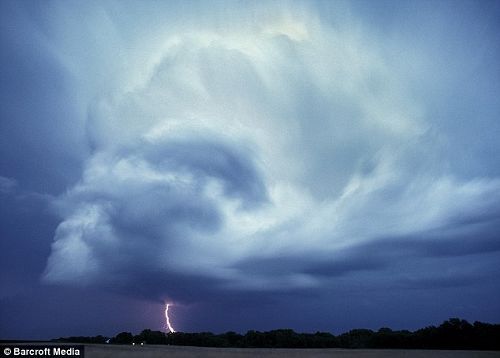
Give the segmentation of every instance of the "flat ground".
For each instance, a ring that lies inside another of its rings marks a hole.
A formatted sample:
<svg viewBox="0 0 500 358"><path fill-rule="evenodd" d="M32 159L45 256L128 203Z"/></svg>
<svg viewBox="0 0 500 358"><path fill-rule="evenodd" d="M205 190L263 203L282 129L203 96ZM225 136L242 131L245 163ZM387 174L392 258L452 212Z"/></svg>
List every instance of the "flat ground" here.
<svg viewBox="0 0 500 358"><path fill-rule="evenodd" d="M394 358L398 357L411 358L464 358L468 357L487 358L500 357L500 352L478 351L449 351L427 350L376 350L368 349L356 350L334 349L250 349L228 348L210 348L190 347L168 346L129 346L107 345L85 345L85 357L88 358L124 358L143 357L147 358L168 357L182 358L205 357L213 358L246 357L300 358L304 357L363 358L376 358L383 357Z"/></svg>
<svg viewBox="0 0 500 358"><path fill-rule="evenodd" d="M322 358L326 357L339 358L451 358L467 358L471 357L484 358L500 357L500 352L486 351L457 351L435 350L385 350L363 349L356 350L344 349L273 349L209 348L154 345L141 346L92 344L93 345L85 345L85 358L158 358L162 357L187 358L207 357L212 358L227 358L231 357L240 358L256 357L289 358ZM25 345L43 345L42 341L34 343L19 343ZM0 347L7 344L11 347L17 343L2 343ZM47 342L48 345L54 345L54 342Z"/></svg>

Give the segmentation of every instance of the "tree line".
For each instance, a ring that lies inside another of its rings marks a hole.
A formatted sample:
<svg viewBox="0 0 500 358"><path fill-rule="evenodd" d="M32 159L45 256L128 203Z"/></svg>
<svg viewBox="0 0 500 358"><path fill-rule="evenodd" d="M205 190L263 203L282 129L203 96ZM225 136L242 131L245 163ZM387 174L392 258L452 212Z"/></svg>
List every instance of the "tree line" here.
<svg viewBox="0 0 500 358"><path fill-rule="evenodd" d="M136 344L161 344L183 346L216 347L261 348L346 348L413 349L450 349L473 350L500 350L500 324L493 324L478 322L471 324L465 320L451 318L437 327L431 326L414 331L402 330L393 330L389 328L382 328L377 331L366 329L354 329L336 336L327 332L305 333L297 333L290 329L280 329L263 332L251 330L244 335L234 332L228 332L221 334L215 334L210 332L192 333L179 332L167 333L146 329L137 335L127 332L122 332L111 338L102 336L88 337L73 337L61 338L53 340L58 342L85 343Z"/></svg>

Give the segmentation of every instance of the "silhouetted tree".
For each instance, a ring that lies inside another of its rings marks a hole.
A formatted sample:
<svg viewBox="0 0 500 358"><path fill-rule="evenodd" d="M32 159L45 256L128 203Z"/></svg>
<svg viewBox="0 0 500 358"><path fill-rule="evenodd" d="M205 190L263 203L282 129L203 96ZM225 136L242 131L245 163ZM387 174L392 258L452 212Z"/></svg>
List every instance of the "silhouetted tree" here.
<svg viewBox="0 0 500 358"><path fill-rule="evenodd" d="M144 342L148 344L165 344L167 343L166 334L160 331L153 331L149 329L144 329L140 334L135 336L133 340L134 340L135 343L140 343Z"/></svg>
<svg viewBox="0 0 500 358"><path fill-rule="evenodd" d="M133 337L132 333L128 332L122 332L118 334L109 342L113 343L120 344L131 344L133 341Z"/></svg>
<svg viewBox="0 0 500 358"><path fill-rule="evenodd" d="M316 332L315 334L297 333L290 329L280 329L267 332L262 332L251 330L244 335L232 332L217 335L210 332L192 333L177 332L166 334L162 332L146 329L134 337L130 332L122 332L112 339L112 343L125 344L145 342L149 344L167 344L185 346L225 347L256 347L279 348L332 348L336 347L349 348L397 348L444 349L500 350L500 325L476 322L472 325L466 321L456 318L451 318L437 327L431 326L412 332L406 330L394 331L389 328L381 328L377 331L365 329L355 329L337 336L323 332ZM101 335L93 337L76 337L60 338L54 341L63 342L86 343L103 343L107 339Z"/></svg>

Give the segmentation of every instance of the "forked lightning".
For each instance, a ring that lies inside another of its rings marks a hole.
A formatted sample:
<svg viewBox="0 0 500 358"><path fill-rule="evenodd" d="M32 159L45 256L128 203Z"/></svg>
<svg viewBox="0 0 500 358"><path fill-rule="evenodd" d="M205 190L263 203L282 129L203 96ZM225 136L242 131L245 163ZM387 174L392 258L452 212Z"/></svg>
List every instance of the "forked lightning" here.
<svg viewBox="0 0 500 358"><path fill-rule="evenodd" d="M166 303L165 313L166 323L166 327L171 333L175 333L175 329L172 327L169 316L169 307L172 305L168 303Z"/></svg>

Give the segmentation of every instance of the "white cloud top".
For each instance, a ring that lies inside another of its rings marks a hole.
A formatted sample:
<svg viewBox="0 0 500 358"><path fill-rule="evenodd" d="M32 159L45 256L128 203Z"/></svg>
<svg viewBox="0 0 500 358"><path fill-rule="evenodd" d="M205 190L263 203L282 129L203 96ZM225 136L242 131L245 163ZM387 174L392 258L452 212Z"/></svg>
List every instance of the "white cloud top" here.
<svg viewBox="0 0 500 358"><path fill-rule="evenodd" d="M108 42L119 44L110 54L125 52L130 64L117 55L119 73L113 74L90 105L87 131L93 150L79 182L58 198L56 204L61 217L44 277L46 281L70 283L124 282L151 273L165 278L163 295L184 294L174 284L184 276L214 279L220 287L240 289L267 289L317 287L325 278L310 267L332 264L348 249L396 238L403 241L438 231L492 210L499 203L500 180L489 178L463 178L448 171L443 152L447 139L426 113L426 103L413 95L406 75L402 75L401 60L411 61L409 68L425 71L419 67L425 58L388 57L386 42L369 34L361 25L344 21L329 25L310 11L290 11L251 22L240 14L241 21L218 26L212 24L155 26L155 36L146 41L131 39L127 47L114 38ZM286 266L283 273L275 267L255 269L264 260L296 259L298 264ZM105 21L112 30L113 21Z"/></svg>

